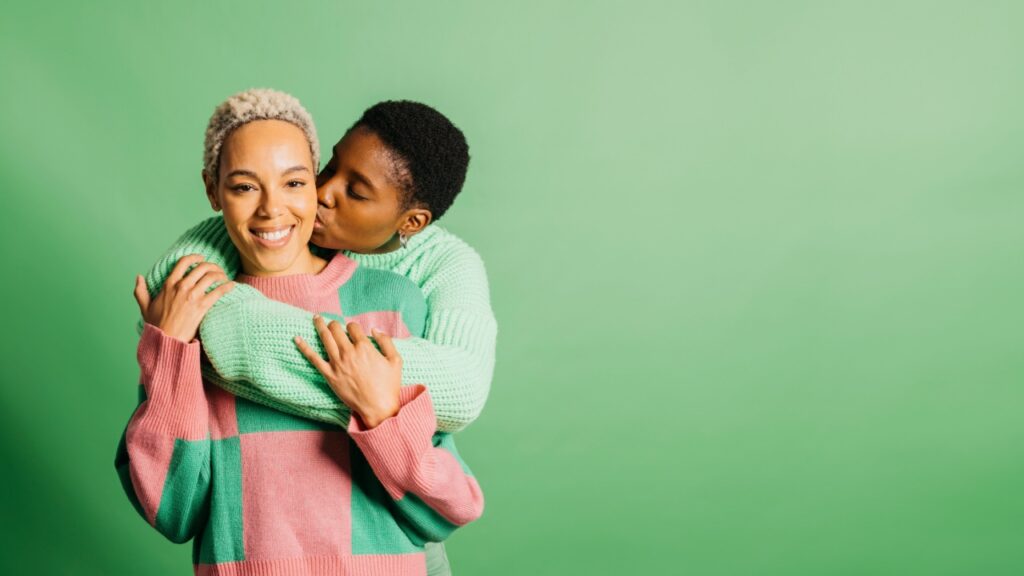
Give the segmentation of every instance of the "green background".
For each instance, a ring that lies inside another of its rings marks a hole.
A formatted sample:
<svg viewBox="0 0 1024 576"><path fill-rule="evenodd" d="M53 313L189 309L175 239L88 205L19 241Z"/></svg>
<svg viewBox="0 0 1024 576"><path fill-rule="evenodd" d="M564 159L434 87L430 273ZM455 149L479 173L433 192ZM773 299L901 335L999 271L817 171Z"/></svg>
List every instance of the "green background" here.
<svg viewBox="0 0 1024 576"><path fill-rule="evenodd" d="M0 565L10 574L190 574L190 545L172 545L135 515L112 468L115 446L136 399L133 281L181 231L209 214L199 177L204 123L220 100L247 87L273 87L296 94L315 116L323 143L332 144L365 107L384 98L410 98L434 104L466 131L473 158L464 194L442 222L477 248L487 263L499 328L498 364L487 409L458 441L486 491L486 515L448 543L455 574L996 575L1024 573L1023 272L1024 238L1024 4L1017 2L383 2L345 3L193 0L178 2L7 2L0 23L0 175L3 314L0 413Z"/></svg>

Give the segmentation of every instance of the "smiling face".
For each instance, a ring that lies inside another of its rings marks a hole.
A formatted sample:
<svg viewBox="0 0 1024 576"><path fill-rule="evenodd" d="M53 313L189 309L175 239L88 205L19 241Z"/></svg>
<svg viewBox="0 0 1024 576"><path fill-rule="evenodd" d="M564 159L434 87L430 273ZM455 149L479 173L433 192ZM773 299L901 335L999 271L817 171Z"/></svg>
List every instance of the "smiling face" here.
<svg viewBox="0 0 1024 576"><path fill-rule="evenodd" d="M332 249L342 249L360 253L378 253L392 251L398 247L398 232L410 237L430 222L430 211L421 208L405 206L405 194L398 182L399 169L390 151L377 135L366 129L357 127L345 135L335 146L330 160L316 180L320 205L311 240L319 246Z"/></svg>
<svg viewBox="0 0 1024 576"><path fill-rule="evenodd" d="M219 174L215 182L209 175L203 174L208 197L214 210L223 210L227 232L240 254L243 273L256 276L274 276L317 272L322 262L310 252L308 244L313 228L317 205L314 169L310 147L303 131L292 123L276 120L261 120L247 123L231 133L222 146Z"/></svg>

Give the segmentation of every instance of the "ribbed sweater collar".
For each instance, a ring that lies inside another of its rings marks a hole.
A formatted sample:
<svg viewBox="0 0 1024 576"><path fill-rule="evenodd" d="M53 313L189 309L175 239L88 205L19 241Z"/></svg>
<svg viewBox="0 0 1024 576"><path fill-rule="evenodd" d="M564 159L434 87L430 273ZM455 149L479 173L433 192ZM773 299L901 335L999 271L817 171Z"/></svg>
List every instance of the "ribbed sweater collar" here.
<svg viewBox="0 0 1024 576"><path fill-rule="evenodd" d="M336 293L339 287L349 279L357 267L357 263L339 251L331 259L325 267L317 274L298 274L272 277L254 276L242 273L236 277L236 281L252 286L269 298L300 307L326 293Z"/></svg>
<svg viewBox="0 0 1024 576"><path fill-rule="evenodd" d="M367 254L345 251L345 255L351 259L372 268L392 269L402 260L412 253L416 252L418 248L426 244L442 230L435 225L431 224L422 231L408 239L406 248L399 248L390 252L378 254Z"/></svg>

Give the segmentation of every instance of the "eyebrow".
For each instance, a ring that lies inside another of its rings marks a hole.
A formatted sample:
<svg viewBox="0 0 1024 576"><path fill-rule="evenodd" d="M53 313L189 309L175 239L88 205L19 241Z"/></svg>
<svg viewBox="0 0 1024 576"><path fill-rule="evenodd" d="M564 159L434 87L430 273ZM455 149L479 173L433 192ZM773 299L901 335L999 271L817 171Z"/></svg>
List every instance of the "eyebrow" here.
<svg viewBox="0 0 1024 576"><path fill-rule="evenodd" d="M377 188L372 181L358 170L352 169L352 172L354 179L358 180L365 184L372 192L376 192ZM338 156L337 149L340 143L340 142L332 148L332 155L331 160L337 164L338 160Z"/></svg>
<svg viewBox="0 0 1024 576"><path fill-rule="evenodd" d="M259 178L253 171L241 169L236 169L227 174L226 177L241 176L245 176L257 179ZM282 174L287 174L300 171L311 172L309 168L305 166L297 165L284 170Z"/></svg>
<svg viewBox="0 0 1024 576"><path fill-rule="evenodd" d="M224 178L229 178L235 176L247 176L252 178L257 179L257 175L253 172L248 170L237 169L228 173Z"/></svg>

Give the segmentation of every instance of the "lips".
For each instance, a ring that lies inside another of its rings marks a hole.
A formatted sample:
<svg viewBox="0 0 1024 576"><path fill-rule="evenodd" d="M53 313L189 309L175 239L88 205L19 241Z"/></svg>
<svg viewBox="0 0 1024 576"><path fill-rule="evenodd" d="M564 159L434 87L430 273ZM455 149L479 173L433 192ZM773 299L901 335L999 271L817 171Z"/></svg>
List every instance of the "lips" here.
<svg viewBox="0 0 1024 576"><path fill-rule="evenodd" d="M279 248L285 246L290 240L294 232L295 225L281 227L254 229L249 230L257 244L261 245L267 248Z"/></svg>

